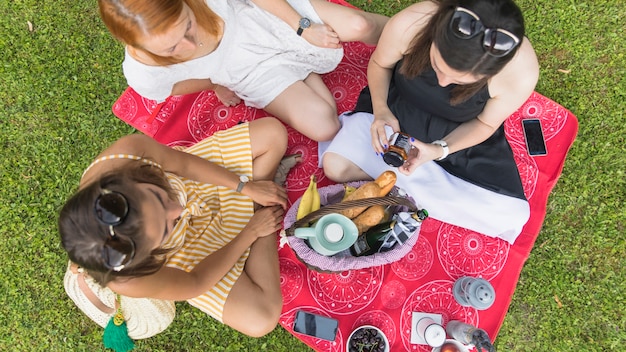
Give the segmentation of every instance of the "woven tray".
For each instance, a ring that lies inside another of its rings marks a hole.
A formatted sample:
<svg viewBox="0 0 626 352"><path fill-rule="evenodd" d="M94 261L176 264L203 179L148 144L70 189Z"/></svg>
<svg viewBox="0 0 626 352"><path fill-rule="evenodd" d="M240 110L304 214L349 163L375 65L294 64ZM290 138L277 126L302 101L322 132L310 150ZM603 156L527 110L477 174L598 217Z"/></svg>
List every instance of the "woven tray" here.
<svg viewBox="0 0 626 352"><path fill-rule="evenodd" d="M392 263L401 259L410 252L419 235L415 234L401 246L396 246L388 251L367 256L355 257L347 250L331 256L325 256L316 252L307 244L306 240L293 236L295 229L306 225L325 215L349 208L376 205L396 205L394 213L400 211L417 211L416 203L409 197L402 197L394 196L397 192L397 188L391 191L389 196L363 199L347 202L338 202L342 197L345 189L343 184L338 184L319 188L322 207L318 210L297 221L295 220L301 197L294 203L285 215L284 226L288 242L298 259L304 263L309 269L321 272L339 272L347 270L355 270ZM365 181L347 183L351 186L360 187Z"/></svg>

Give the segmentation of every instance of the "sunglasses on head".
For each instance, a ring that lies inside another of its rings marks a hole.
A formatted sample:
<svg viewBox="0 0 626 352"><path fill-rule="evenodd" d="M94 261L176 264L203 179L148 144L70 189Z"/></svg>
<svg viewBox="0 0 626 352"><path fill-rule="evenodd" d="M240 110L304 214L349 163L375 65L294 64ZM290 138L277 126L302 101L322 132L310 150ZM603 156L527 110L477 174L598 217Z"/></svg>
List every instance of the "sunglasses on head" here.
<svg viewBox="0 0 626 352"><path fill-rule="evenodd" d="M97 219L103 224L108 225L110 235L105 242L102 251L102 256L104 264L108 269L116 271L122 270L125 266L129 265L134 257L136 246L132 239L125 236L120 236L115 233L113 227L122 224L129 212L128 202L125 196L118 192L103 189L102 193L95 199L94 209Z"/></svg>
<svg viewBox="0 0 626 352"><path fill-rule="evenodd" d="M478 16L473 12L462 7L457 7L454 12L450 22L450 29L457 38L464 39L469 39L483 33L483 49L490 55L496 57L502 57L508 54L519 44L520 40L513 34L505 29L497 28L486 28L483 24Z"/></svg>

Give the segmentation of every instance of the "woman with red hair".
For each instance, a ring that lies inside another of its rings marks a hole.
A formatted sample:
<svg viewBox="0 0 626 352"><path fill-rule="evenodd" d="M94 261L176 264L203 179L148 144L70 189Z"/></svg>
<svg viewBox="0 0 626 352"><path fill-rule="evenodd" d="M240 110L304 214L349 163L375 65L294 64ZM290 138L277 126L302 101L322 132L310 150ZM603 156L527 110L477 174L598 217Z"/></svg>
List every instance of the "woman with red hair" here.
<svg viewBox="0 0 626 352"><path fill-rule="evenodd" d="M209 89L214 91L221 102L228 106L236 105L242 100L249 106L265 110L313 140L322 141L331 139L339 128L335 100L319 75L333 70L341 60L343 53L341 42L358 41L375 44L388 17L356 10L322 0L258 0L99 0L101 17L113 35L127 46L123 67L129 86L146 98L162 101L171 95L185 94Z"/></svg>

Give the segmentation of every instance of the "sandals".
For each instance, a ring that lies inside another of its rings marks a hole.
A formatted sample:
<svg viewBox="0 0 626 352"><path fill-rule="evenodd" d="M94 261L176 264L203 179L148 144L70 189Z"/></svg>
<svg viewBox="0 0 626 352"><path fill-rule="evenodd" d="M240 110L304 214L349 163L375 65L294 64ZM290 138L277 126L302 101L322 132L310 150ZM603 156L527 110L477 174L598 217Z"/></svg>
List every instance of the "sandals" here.
<svg viewBox="0 0 626 352"><path fill-rule="evenodd" d="M302 161L302 154L296 153L298 154L292 154L284 156L280 162L278 167L274 178L274 182L282 186L284 186L287 176L290 170L297 164Z"/></svg>

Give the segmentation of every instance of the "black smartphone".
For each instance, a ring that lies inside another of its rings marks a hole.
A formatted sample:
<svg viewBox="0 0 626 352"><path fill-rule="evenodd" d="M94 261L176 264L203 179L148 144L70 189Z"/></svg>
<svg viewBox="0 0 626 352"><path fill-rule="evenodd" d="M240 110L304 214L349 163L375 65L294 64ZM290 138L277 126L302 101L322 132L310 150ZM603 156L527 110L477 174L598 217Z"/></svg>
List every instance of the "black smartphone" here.
<svg viewBox="0 0 626 352"><path fill-rule="evenodd" d="M335 340L338 328L338 321L332 318L308 312L299 309L296 313L293 330L296 332L322 339L330 341L334 341Z"/></svg>
<svg viewBox="0 0 626 352"><path fill-rule="evenodd" d="M537 156L546 155L547 151L544 137L540 120L538 119L524 119L522 121L523 127L527 148L529 155L533 156Z"/></svg>

